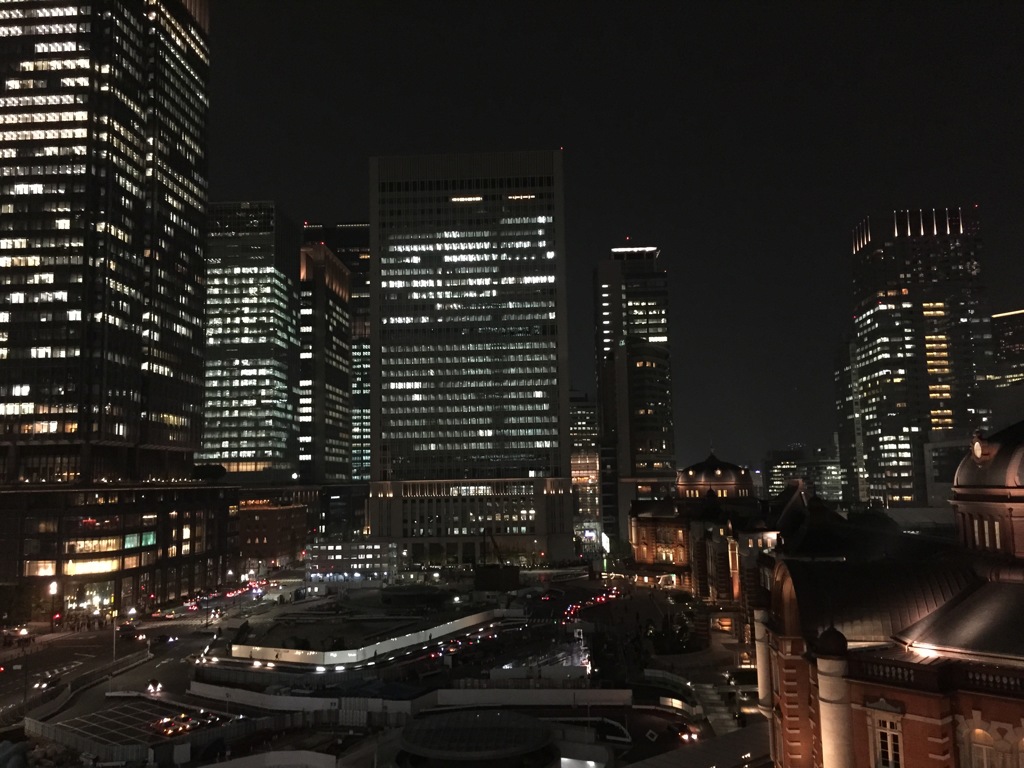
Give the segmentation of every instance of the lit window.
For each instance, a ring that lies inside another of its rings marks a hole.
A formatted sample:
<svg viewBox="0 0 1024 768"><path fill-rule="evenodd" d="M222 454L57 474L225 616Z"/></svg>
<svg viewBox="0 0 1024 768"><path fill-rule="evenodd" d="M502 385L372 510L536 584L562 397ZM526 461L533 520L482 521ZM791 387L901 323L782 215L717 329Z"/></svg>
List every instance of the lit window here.
<svg viewBox="0 0 1024 768"><path fill-rule="evenodd" d="M986 732L980 729L974 729L971 734L971 768L993 768L997 764L994 747L994 740L992 736Z"/></svg>

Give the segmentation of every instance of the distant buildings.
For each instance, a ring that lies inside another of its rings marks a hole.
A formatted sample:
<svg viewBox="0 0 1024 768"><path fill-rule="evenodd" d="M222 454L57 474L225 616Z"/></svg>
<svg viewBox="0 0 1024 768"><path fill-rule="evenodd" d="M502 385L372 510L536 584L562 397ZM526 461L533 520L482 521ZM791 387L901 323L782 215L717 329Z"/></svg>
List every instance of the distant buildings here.
<svg viewBox="0 0 1024 768"><path fill-rule="evenodd" d="M997 365L1004 366L1007 374L1012 374L1015 380L1024 379L1024 309L993 314L991 320L995 352L995 358Z"/></svg>
<svg viewBox="0 0 1024 768"><path fill-rule="evenodd" d="M995 364L991 379L993 402L993 426L1004 426L1016 422L1024 412L1024 308L992 315L991 321L995 353Z"/></svg>
<svg viewBox="0 0 1024 768"><path fill-rule="evenodd" d="M570 436L572 444L571 463L572 486L576 504L574 519L574 534L582 550L591 555L600 554L604 549L600 494L599 437L597 405L592 399L581 393L570 393Z"/></svg>
<svg viewBox="0 0 1024 768"><path fill-rule="evenodd" d="M371 161L371 348L380 352L371 374L371 484L367 523L373 540L399 541L412 562L445 564L490 561L558 561L573 557L565 287L565 261L561 155L557 152L515 152L494 154L377 158Z"/></svg>
<svg viewBox="0 0 1024 768"><path fill-rule="evenodd" d="M853 231L853 320L850 337L839 364L837 402L840 418L840 452L848 490L859 495L848 502L866 502L887 506L924 506L927 502L926 454L936 446L932 464L952 471L974 429L987 427L990 415L983 384L991 361L991 333L980 282L981 235L977 209L900 210L864 219ZM959 455L946 457L952 441L961 445Z"/></svg>
<svg viewBox="0 0 1024 768"><path fill-rule="evenodd" d="M675 498L637 501L632 506L629 519L629 538L639 578L690 592L694 598L731 612L730 617L719 624L720 629L731 631L735 638L735 664L745 666L753 665L753 610L767 605L767 598L759 576L761 555L775 547L778 533L775 523L781 515L770 512L755 496L752 474L749 469L721 460L713 454L706 459L678 471ZM700 634L708 631L706 614L697 628ZM790 497L797 495L791 486Z"/></svg>
<svg viewBox="0 0 1024 768"><path fill-rule="evenodd" d="M668 278L655 246L613 248L608 258L598 263L595 274L595 343L602 454L601 476L604 523L610 535L628 536L627 517L632 500L662 498L672 492L675 480L675 455L672 398L672 382L668 322Z"/></svg>
<svg viewBox="0 0 1024 768"><path fill-rule="evenodd" d="M220 464L238 480L277 482L293 479L298 473L298 395L299 373L298 282L299 233L270 202L211 203L209 211L209 243L207 261L205 420L202 450L197 458L203 463Z"/></svg>
<svg viewBox="0 0 1024 768"><path fill-rule="evenodd" d="M4 4L0 20L0 64L5 72L0 117L0 397L4 531L0 541L0 610L12 620L78 611L111 614L162 601L223 581L232 547L231 516L237 507L230 490L187 484L200 439L203 378L204 222L206 201L207 21L205 2L160 0L145 3L65 4L30 0Z"/></svg>
<svg viewBox="0 0 1024 768"><path fill-rule="evenodd" d="M811 449L801 444L795 444L786 448L770 451L765 460L764 473L768 498L781 495L792 481L798 480L804 483L808 492L824 500L838 503L842 498L842 475L835 447L828 449L821 448Z"/></svg>

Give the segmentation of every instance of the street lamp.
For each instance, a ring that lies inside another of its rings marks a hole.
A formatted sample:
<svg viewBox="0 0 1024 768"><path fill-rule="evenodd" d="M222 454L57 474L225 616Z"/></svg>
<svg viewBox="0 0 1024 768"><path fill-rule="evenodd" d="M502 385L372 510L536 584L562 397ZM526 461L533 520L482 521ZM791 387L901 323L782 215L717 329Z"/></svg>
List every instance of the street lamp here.
<svg viewBox="0 0 1024 768"><path fill-rule="evenodd" d="M54 632L55 626L55 601L58 589L58 583L54 581L49 584L49 593L51 597L51 609L50 613L51 619L51 633Z"/></svg>

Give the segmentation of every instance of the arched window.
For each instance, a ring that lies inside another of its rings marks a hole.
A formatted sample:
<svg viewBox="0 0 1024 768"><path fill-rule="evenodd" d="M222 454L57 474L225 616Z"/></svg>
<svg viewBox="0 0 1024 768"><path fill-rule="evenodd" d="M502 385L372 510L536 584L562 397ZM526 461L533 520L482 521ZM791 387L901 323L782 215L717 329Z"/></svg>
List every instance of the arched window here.
<svg viewBox="0 0 1024 768"><path fill-rule="evenodd" d="M992 736L982 729L974 729L971 734L971 768L995 768L995 760L994 741Z"/></svg>

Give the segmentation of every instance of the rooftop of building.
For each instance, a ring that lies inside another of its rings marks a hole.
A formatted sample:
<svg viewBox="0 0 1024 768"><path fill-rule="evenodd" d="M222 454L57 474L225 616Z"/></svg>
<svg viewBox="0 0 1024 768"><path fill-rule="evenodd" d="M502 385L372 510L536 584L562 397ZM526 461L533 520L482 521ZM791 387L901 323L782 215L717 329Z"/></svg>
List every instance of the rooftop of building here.
<svg viewBox="0 0 1024 768"><path fill-rule="evenodd" d="M677 476L677 484L682 488L702 485L707 486L712 485L716 486L728 484L738 487L753 489L752 479L749 469L721 460L712 452L705 460L698 462L678 471Z"/></svg>
<svg viewBox="0 0 1024 768"><path fill-rule="evenodd" d="M1024 487L1024 420L1005 428L987 437L977 433L972 443L972 450L961 462L954 476L954 497L968 489L975 488L1017 489Z"/></svg>
<svg viewBox="0 0 1024 768"><path fill-rule="evenodd" d="M813 641L831 626L840 631L849 642L867 642L888 643L900 631L917 623L957 597L977 588L983 581L967 559L936 558L930 561L914 558L888 558L880 561L818 560L785 560L776 571L776 593L783 594L792 588L793 602L773 599L775 614L773 618L786 634L795 633Z"/></svg>
<svg viewBox="0 0 1024 768"><path fill-rule="evenodd" d="M1024 635L1020 630L1020 617L1024 612L1024 572L1018 572L1014 581L990 581L962 593L920 620L894 634L897 640L924 652L939 652L976 659L995 658L1015 658L1024 663Z"/></svg>

